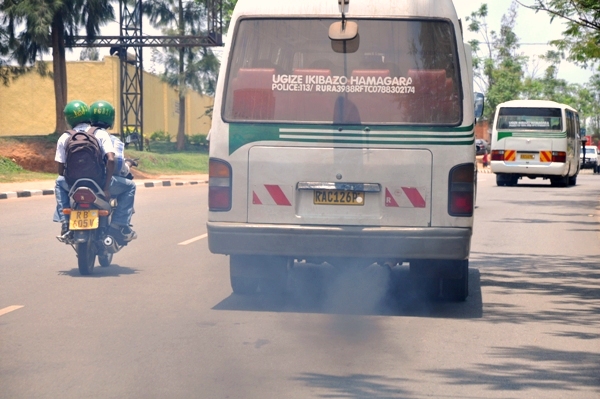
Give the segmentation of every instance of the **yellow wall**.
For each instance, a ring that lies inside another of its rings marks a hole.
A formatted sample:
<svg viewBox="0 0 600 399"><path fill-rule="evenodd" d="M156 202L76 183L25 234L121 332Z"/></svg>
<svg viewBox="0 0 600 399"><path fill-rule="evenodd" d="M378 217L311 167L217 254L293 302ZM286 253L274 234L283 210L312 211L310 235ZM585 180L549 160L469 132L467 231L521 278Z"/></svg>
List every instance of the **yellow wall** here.
<svg viewBox="0 0 600 399"><path fill-rule="evenodd" d="M35 73L29 73L12 82L8 87L0 85L0 136L19 135L38 135L51 133L55 127L55 109L53 80L47 77L43 78ZM120 86L119 81L120 67L118 58L106 56L102 61L87 61L67 62L68 92L68 101L78 99L90 104L98 100L105 100L111 102L117 111L113 132L117 133L120 120ZM178 100L177 91L160 80L157 76L144 72L143 109L144 134L148 139L153 132L161 130L168 133L175 139L178 126L178 115L176 111ZM213 99L190 90L186 97L186 134L207 134L210 127L210 118L203 116L207 106L212 105ZM50 62L49 69L53 68Z"/></svg>

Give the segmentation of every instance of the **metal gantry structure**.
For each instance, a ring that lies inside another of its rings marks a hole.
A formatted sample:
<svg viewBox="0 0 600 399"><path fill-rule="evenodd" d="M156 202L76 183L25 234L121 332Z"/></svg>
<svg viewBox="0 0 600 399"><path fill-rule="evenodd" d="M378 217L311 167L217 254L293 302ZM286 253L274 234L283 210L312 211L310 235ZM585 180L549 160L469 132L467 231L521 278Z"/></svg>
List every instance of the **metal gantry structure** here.
<svg viewBox="0 0 600 399"><path fill-rule="evenodd" d="M143 136L143 57L142 48L147 47L214 47L223 45L222 38L223 31L222 14L222 0L204 0L207 12L207 26L206 35L200 36L143 36L142 27L142 0L129 1L125 0L119 0L120 36L98 36L92 39L85 36L76 36L71 47L110 47L110 55L118 54L120 61L120 130L121 138L125 141L128 134L137 139L140 150L143 150L144 143Z"/></svg>

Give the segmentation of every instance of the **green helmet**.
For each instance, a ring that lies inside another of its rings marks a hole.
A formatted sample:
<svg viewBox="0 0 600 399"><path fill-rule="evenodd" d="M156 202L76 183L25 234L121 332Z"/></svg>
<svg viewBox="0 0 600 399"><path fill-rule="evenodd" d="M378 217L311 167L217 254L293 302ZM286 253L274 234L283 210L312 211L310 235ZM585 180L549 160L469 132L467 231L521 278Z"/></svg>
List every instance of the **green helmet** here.
<svg viewBox="0 0 600 399"><path fill-rule="evenodd" d="M90 111L87 105L82 101L78 100L74 100L66 104L63 112L67 123L72 128L81 123L90 123Z"/></svg>
<svg viewBox="0 0 600 399"><path fill-rule="evenodd" d="M109 102L103 101L97 101L90 106L91 122L93 126L104 128L110 128L113 126L115 117L115 111L113 106Z"/></svg>

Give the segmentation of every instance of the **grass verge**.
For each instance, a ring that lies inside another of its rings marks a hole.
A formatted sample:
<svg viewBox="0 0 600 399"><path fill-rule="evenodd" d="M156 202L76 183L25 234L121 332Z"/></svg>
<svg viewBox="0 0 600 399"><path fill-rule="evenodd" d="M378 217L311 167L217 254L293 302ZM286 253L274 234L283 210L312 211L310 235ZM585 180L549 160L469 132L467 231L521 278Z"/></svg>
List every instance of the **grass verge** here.
<svg viewBox="0 0 600 399"><path fill-rule="evenodd" d="M4 149L4 155L0 150L0 183L5 183L52 179L57 176L53 173L43 173L42 170L48 170L48 163L54 169L54 149L59 135L51 134L50 135L28 136L12 136L0 138L0 149ZM172 175L201 174L208 173L208 150L206 146L188 143L186 151L176 151L176 144L171 142L151 142L151 151L136 151L131 145L126 150L126 156L130 158L139 158L139 165L136 169L147 175ZM36 166L26 154L35 154L40 161ZM16 153L21 154L21 160L30 161L25 163L19 161L19 157L11 155ZM46 169L39 168L40 163L46 163Z"/></svg>
<svg viewBox="0 0 600 399"><path fill-rule="evenodd" d="M6 183L21 182L37 180L55 179L57 174L35 172L26 170L9 159L0 156L0 183Z"/></svg>
<svg viewBox="0 0 600 399"><path fill-rule="evenodd" d="M189 145L185 151L176 151L175 147L175 143L151 143L151 151L138 151L128 148L125 155L129 158L137 158L139 163L138 170L144 173L151 174L191 174L208 173L208 152L206 148L202 147Z"/></svg>

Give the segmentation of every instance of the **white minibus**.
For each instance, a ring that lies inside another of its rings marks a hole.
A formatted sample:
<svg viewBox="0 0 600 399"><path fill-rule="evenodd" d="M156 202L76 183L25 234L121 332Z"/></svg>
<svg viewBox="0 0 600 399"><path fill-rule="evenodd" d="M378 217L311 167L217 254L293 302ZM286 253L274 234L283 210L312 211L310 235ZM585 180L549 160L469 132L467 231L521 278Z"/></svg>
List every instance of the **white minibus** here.
<svg viewBox="0 0 600 399"><path fill-rule="evenodd" d="M579 136L580 124L578 112L570 106L550 101L534 100L516 100L498 104L492 130L491 157L491 171L495 173L498 186L515 186L521 177L550 179L551 185L564 187L575 184L580 168L580 158L581 144Z"/></svg>
<svg viewBox="0 0 600 399"><path fill-rule="evenodd" d="M230 255L230 280L234 293L245 294L284 290L290 268L304 261L318 265L389 265L410 264L410 271L431 284L436 294L463 301L468 295L468 262L473 223L476 172L474 136L474 100L470 52L463 43L461 27L451 0L390 1L364 0L239 0L234 11L217 87L210 138L208 239L211 252Z"/></svg>

